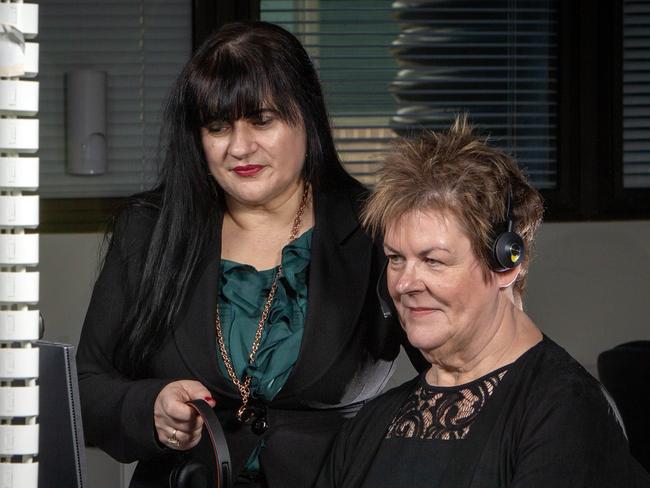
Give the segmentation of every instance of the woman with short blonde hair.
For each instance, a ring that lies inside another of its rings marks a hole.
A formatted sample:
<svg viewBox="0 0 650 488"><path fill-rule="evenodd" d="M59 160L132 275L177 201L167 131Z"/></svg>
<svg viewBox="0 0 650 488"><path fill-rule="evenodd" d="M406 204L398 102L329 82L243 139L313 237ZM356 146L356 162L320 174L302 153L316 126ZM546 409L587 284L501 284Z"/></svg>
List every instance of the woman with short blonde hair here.
<svg viewBox="0 0 650 488"><path fill-rule="evenodd" d="M563 349L543 334L516 303L516 298L524 289L534 235L542 217L542 200L511 157L478 138L465 119L459 117L448 132L426 133L416 140L401 140L386 160L375 191L365 206L364 222L373 233L383 234L387 266L387 287L397 315L411 345L415 346L430 364L426 372L370 402L341 431L317 484L317 488L423 487L476 488L577 488L650 486L649 477L630 455L621 424L601 385Z"/></svg>

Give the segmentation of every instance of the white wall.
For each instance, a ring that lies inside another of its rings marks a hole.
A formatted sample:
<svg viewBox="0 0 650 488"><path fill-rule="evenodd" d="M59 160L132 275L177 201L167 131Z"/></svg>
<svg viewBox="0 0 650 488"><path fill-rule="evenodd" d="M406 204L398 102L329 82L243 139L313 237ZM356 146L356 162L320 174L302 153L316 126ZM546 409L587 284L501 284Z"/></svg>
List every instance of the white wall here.
<svg viewBox="0 0 650 488"><path fill-rule="evenodd" d="M77 344L86 310L89 302L92 290L101 262L99 255L103 236L96 234L40 234L40 309L45 321L45 339L73 344Z"/></svg>
<svg viewBox="0 0 650 488"><path fill-rule="evenodd" d="M525 301L525 309L545 333L562 345L588 369L593 370L599 353L618 344L631 340L650 339L650 315L647 308L650 303L650 221L546 224L541 228L537 242L536 258L531 268L529 289Z"/></svg>
<svg viewBox="0 0 650 488"><path fill-rule="evenodd" d="M650 315L647 310L650 299L650 221L543 224L538 236L535 257L530 273L525 309L543 331L566 348L572 355L594 373L597 355L604 350L629 340L650 339ZM76 344L100 262L99 253L103 236L95 234L41 234L41 297L39 306L46 322L46 339ZM116 480L128 477L128 470L122 470L99 451L92 449L88 456L89 485L98 488L118 486ZM412 377L412 369L407 360L402 359L391 385Z"/></svg>

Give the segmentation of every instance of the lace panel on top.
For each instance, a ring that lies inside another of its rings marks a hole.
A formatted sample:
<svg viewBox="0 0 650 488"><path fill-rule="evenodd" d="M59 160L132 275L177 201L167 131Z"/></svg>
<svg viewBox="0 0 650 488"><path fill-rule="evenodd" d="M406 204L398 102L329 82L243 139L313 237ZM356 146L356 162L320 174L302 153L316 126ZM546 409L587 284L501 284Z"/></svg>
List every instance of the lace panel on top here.
<svg viewBox="0 0 650 488"><path fill-rule="evenodd" d="M474 421L505 375L508 370L502 369L494 372L489 375L457 388L439 387L428 385L423 376L418 387L410 395L392 422L385 438L411 438L449 440L463 439L467 436Z"/></svg>

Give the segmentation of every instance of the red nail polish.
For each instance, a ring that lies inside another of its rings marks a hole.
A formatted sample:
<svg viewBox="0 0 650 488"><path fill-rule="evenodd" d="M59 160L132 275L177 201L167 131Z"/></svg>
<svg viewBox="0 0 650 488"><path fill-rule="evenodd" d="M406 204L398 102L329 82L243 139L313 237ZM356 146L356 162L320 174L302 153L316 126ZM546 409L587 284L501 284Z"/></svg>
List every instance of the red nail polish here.
<svg viewBox="0 0 650 488"><path fill-rule="evenodd" d="M204 396L204 400L208 402L213 401L216 403L216 400L212 397L210 396L206 396L205 398Z"/></svg>

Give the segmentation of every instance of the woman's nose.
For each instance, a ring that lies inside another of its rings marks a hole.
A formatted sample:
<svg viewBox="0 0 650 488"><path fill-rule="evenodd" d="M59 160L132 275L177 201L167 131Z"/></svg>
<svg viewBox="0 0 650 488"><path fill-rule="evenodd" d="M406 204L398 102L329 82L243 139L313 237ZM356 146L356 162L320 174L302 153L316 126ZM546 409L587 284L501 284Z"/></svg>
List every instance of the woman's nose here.
<svg viewBox="0 0 650 488"><path fill-rule="evenodd" d="M244 159L254 152L256 144L254 137L254 132L244 122L236 121L233 125L229 147L228 152L234 157L238 159Z"/></svg>
<svg viewBox="0 0 650 488"><path fill-rule="evenodd" d="M399 294L407 294L417 292L423 290L423 283L419 275L417 267L415 263L408 263L401 269L395 272L397 273L395 281L395 291Z"/></svg>

